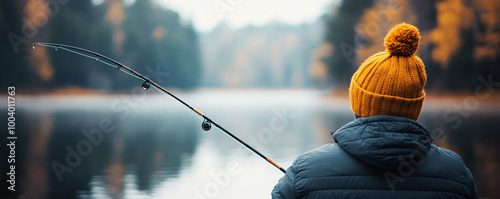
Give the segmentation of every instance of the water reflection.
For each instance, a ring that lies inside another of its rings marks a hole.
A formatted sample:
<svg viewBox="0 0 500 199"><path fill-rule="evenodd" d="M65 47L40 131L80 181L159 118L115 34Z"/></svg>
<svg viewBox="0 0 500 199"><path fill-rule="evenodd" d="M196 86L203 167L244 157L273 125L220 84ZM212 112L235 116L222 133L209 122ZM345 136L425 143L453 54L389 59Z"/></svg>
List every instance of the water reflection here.
<svg viewBox="0 0 500 199"><path fill-rule="evenodd" d="M24 106L20 105L17 113L19 138L16 150L18 160L16 164L17 194L23 198L192 198L199 194L207 198L212 195L216 198L268 198L272 187L283 174L214 128L207 133L200 129L201 121L180 107L173 105L162 96L154 96L143 102L122 119L122 113L110 110L114 97L78 100L66 99L59 101L31 98L26 100ZM297 155L321 145L333 142L328 131L337 129L354 118L347 100L326 101L318 100L319 94L290 92L281 94L269 103L258 103L252 98L260 95L243 95L236 99L224 99L233 103L205 101L217 97L198 92L181 97L189 99L212 118L287 168ZM456 128L443 120L442 111L431 108L425 109L420 119L432 132L444 132L434 139L438 145L455 151L461 155L465 163L473 173L481 196L499 198L500 193L496 185L500 184L500 147L500 134L496 128L500 115L497 106L493 109L475 111ZM227 171L227 163L235 163L242 171L236 175L231 175L228 184L221 184L213 177ZM114 127L111 133L102 133L102 141L94 142L100 137L94 135L93 140L83 133L98 129L104 118ZM58 172L64 172L60 181L54 168L54 162L60 163ZM284 124L282 128L273 128L273 121ZM4 189L2 196L13 196ZM296 95L308 96L297 101ZM1 168L7 168L3 160ZM290 102L285 100L289 98L296 98ZM216 96L225 96L224 92Z"/></svg>
<svg viewBox="0 0 500 199"><path fill-rule="evenodd" d="M102 142L91 149L90 155L83 157L81 163L74 167L72 172L63 174L63 179L60 184L53 170L51 174L51 187L57 187L57 189L52 189L48 198L71 198L76 197L75 192L80 196L88 196L92 198L120 198L124 197L125 176L131 176L134 180L134 190L148 196L156 185L171 178L177 177L182 168L190 165L189 159L196 147L198 138L196 126L184 122L193 120L172 115L159 115L142 113L133 115L125 121L115 121L116 131L108 134L103 134ZM102 118L110 117L103 113L90 112L86 113L63 112L54 114L56 127L51 139L52 142L48 148L51 162L68 163L68 146L77 152L81 143L90 139L81 133L88 126L99 123ZM82 120L89 125L82 124Z"/></svg>

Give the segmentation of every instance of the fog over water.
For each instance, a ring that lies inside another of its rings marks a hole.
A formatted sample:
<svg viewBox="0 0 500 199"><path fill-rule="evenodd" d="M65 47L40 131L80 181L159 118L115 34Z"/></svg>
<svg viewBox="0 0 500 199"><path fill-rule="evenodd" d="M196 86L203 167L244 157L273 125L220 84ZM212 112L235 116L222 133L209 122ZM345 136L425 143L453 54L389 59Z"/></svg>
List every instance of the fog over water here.
<svg viewBox="0 0 500 199"><path fill-rule="evenodd" d="M201 129L201 119L170 98L148 91L122 95L54 97L48 96L31 97L18 95L16 118L19 137L16 151L19 157L17 169L18 193L29 198L236 198L270 198L270 192L283 173L214 127L208 133ZM193 92L177 92L179 97L198 109L285 168L291 165L296 156L324 144L334 143L329 133L354 119L348 99L325 97L321 92L313 90L262 90L254 89L232 90L201 89ZM500 108L497 103L481 102L473 109L464 109L467 118L455 113L444 113L456 104L460 104L464 102L460 99L453 101L426 100L420 121L438 136L434 138L436 144L453 150L460 154L468 167L473 173L481 196L500 197L496 186L499 182L500 150L497 144L500 140L497 124L500 119ZM72 170L58 174L54 169L54 163ZM68 163L68 154L73 154ZM94 135L90 139L85 133ZM0 116L3 121L7 116Z"/></svg>

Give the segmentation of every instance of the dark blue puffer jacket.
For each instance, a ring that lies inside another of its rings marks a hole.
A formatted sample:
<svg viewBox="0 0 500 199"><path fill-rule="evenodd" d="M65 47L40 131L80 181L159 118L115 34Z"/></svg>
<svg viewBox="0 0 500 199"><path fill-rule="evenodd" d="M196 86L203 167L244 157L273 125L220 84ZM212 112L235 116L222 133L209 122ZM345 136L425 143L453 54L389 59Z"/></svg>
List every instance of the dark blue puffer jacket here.
<svg viewBox="0 0 500 199"><path fill-rule="evenodd" d="M451 151L433 145L430 133L424 126L412 120L400 117L388 116L373 116L365 118L360 118L347 124L332 135L336 143L323 146L299 156L274 188L271 196L276 199L283 198L420 198L428 199L435 198L478 198L477 190L471 174L457 154Z"/></svg>

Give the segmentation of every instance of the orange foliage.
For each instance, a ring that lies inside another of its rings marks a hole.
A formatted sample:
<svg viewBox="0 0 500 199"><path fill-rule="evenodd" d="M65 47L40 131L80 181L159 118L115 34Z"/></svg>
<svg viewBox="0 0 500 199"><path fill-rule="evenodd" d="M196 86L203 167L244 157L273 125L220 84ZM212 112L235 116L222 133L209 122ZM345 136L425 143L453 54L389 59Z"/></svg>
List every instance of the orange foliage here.
<svg viewBox="0 0 500 199"><path fill-rule="evenodd" d="M373 6L365 10L363 14L360 18L360 20L356 27L356 34L361 35L370 42L365 46L359 46L359 41L356 41L358 45L356 48L356 53L358 57L358 61L362 61L376 53L384 50L384 38L391 28L402 22L406 22L414 25L417 21L415 13L410 9L408 0L376 0Z"/></svg>
<svg viewBox="0 0 500 199"><path fill-rule="evenodd" d="M486 58L493 59L500 55L500 1L496 0L475 0L475 9L479 16L479 20L484 27L485 31L479 33L478 37L478 41L479 45L475 49L474 55L476 59L481 59Z"/></svg>
<svg viewBox="0 0 500 199"><path fill-rule="evenodd" d="M116 44L121 44L119 45L123 44L123 42L125 38L125 31L121 29L118 30L117 30L113 33L112 38L113 36L113 42Z"/></svg>
<svg viewBox="0 0 500 199"><path fill-rule="evenodd" d="M28 63L42 81L50 81L53 76L53 67L51 64L50 59L47 52L45 48L40 48L40 49L29 51ZM25 5L23 11L26 17L25 24L23 25L37 28L42 26L47 23L49 19L50 11L46 4L42 3L38 0L29 0Z"/></svg>
<svg viewBox="0 0 500 199"><path fill-rule="evenodd" d="M33 68L38 76L39 76L41 80L45 81L49 81L51 80L53 76L54 70L47 52L45 48L40 48L40 49L29 51L30 53L29 59L29 63Z"/></svg>
<svg viewBox="0 0 500 199"><path fill-rule="evenodd" d="M461 37L460 33L462 29L468 28L472 27L473 17L472 9L463 4L462 0L446 0L442 1L436 2L437 18L437 26L429 35L431 44L432 42L435 46L431 55L432 60L440 64L445 68L448 66L450 57L455 54L461 45Z"/></svg>
<svg viewBox="0 0 500 199"><path fill-rule="evenodd" d="M164 38L167 32L167 29L163 26L158 26L153 30L152 35L153 39L154 39L158 41Z"/></svg>

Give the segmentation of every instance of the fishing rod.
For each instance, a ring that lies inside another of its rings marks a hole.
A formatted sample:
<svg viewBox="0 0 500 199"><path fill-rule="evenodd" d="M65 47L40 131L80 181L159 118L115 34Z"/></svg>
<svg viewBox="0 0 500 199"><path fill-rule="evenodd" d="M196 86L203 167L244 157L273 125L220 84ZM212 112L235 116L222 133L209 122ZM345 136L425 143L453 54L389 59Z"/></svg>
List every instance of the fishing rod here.
<svg viewBox="0 0 500 199"><path fill-rule="evenodd" d="M203 118L203 121L201 126L203 130L208 131L212 128L212 124L218 128L232 138L240 143L265 160L270 163L284 173L286 173L286 170L271 159L267 157L257 150L236 136L214 121L197 109L191 106L164 88L159 85L148 78L126 66L112 59L98 53L82 48L63 44L40 42L33 42L32 45L32 49L35 50L37 45L46 47L53 48L57 51L59 49L74 53L85 57L90 58L105 64L125 73L133 77L143 80L142 87L145 90L149 89L152 86L161 93L169 95L189 109Z"/></svg>

